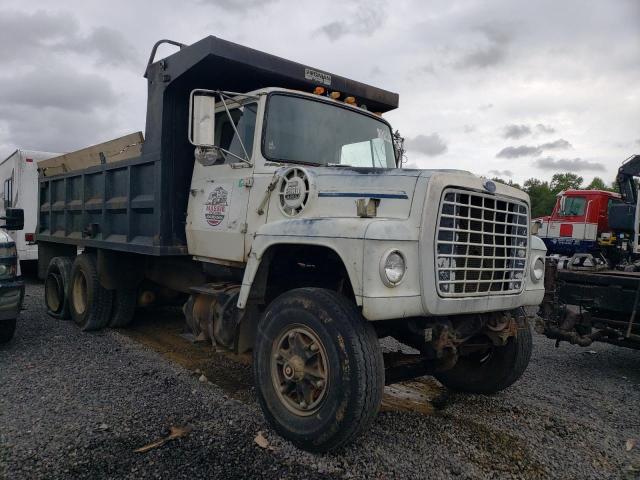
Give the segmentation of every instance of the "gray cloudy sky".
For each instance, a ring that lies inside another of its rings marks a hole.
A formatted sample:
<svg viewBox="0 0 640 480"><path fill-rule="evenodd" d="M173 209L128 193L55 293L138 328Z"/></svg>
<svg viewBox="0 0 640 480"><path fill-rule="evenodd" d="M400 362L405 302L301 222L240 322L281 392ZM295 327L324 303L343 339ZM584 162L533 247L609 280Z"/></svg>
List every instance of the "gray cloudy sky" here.
<svg viewBox="0 0 640 480"><path fill-rule="evenodd" d="M211 34L400 93L400 109L385 116L407 139L409 164L425 168L460 168L486 175L497 175L520 182L529 177L549 179L554 172L569 170L583 175L588 182L595 174L610 182L623 158L640 151L640 0L578 1L498 1L350 0L315 2L303 0L196 0L140 2L113 0L106 2L33 0L29 2L3 0L0 6L0 157L4 157L17 147L64 152L144 128L147 86L142 74L150 48L157 39L168 38L189 44Z"/></svg>

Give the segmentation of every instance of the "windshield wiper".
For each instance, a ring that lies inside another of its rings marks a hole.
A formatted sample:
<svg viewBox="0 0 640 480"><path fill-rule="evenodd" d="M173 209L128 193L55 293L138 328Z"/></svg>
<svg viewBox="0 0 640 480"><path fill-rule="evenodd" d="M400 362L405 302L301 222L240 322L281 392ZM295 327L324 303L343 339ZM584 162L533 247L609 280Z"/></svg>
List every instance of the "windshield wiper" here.
<svg viewBox="0 0 640 480"><path fill-rule="evenodd" d="M301 160L271 160L272 162L279 163L290 163L306 165L320 167L325 165L323 164L319 164L314 162L310 162Z"/></svg>

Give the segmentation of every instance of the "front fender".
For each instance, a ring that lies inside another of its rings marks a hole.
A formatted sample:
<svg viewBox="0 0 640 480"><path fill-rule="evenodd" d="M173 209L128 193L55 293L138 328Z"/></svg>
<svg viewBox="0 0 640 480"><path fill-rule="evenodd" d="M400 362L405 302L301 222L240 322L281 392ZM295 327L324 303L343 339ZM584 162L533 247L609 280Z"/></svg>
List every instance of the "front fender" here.
<svg viewBox="0 0 640 480"><path fill-rule="evenodd" d="M302 218L273 222L263 225L256 233L252 243L245 270L238 302L238 308L245 308L256 275L265 253L270 247L281 244L310 245L322 246L333 250L343 262L353 289L357 305L362 305L363 249L365 233L368 227L375 219L351 218Z"/></svg>

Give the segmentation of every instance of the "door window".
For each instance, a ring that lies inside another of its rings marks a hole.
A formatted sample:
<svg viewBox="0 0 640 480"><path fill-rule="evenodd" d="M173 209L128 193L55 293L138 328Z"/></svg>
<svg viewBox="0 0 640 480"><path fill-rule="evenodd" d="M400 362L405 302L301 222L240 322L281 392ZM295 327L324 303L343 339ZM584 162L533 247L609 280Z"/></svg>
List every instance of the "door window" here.
<svg viewBox="0 0 640 480"><path fill-rule="evenodd" d="M4 195L3 193L4 207L7 208L11 208L12 198L13 197L12 192L12 187L13 183L12 178L10 178L4 181Z"/></svg>
<svg viewBox="0 0 640 480"><path fill-rule="evenodd" d="M216 113L215 124L215 145L241 158L245 157L242 147L243 144L248 155L251 156L253 147L257 110L257 103L251 103L237 108L229 109L230 116L224 110ZM234 156L218 150L215 165L227 163L237 163L241 161ZM238 133L236 136L236 129Z"/></svg>

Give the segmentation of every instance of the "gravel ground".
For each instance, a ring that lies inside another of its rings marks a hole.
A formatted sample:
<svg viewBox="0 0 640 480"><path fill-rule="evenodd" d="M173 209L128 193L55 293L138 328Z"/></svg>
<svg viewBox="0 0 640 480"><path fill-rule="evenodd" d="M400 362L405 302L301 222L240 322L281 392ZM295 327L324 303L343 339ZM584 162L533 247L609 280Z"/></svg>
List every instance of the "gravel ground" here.
<svg viewBox="0 0 640 480"><path fill-rule="evenodd" d="M228 382L199 381L200 374L174 358L175 353L152 342L144 345L133 336L117 332L81 333L70 323L48 318L41 304L42 286L32 283L27 287L26 310L22 313L14 342L0 348L0 478L268 478L640 478L640 352L598 344L586 350L564 345L556 350L552 341L535 335L533 360L521 381L506 391L491 397L448 394L432 380L425 380L425 398L438 398L437 409L385 408L369 431L337 455L313 455L300 451L277 436L266 424L256 404L251 385L249 366L241 363L234 365L240 389L230 389ZM189 426L188 435L146 453L134 453L135 449L166 435L170 426ZM253 439L260 430L269 443L269 449L260 448ZM625 446L628 439L637 439L638 444L628 452Z"/></svg>

